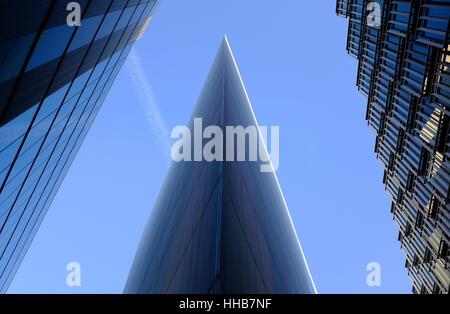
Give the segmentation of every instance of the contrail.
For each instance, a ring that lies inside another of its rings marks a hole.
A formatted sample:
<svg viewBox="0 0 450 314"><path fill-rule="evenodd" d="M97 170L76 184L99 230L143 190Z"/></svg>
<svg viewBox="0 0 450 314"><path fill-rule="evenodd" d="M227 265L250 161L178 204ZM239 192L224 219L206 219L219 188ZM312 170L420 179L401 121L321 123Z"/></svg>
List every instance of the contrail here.
<svg viewBox="0 0 450 314"><path fill-rule="evenodd" d="M156 100L149 81L145 74L141 59L137 53L136 48L132 48L129 54L127 65L130 71L135 89L140 103L145 113L147 121L149 122L152 127L153 131L162 145L163 145L163 151L170 152L171 143L170 142L169 132L162 117L158 108L158 104Z"/></svg>

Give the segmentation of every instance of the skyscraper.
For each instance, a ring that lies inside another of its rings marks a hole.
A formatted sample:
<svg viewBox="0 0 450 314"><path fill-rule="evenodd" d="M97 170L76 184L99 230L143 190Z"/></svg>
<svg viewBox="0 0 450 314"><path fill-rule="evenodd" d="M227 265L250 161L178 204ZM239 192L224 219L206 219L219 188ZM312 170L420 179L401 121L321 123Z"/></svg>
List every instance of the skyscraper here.
<svg viewBox="0 0 450 314"><path fill-rule="evenodd" d="M336 4L337 15L349 18L347 41L347 52L358 60L358 71L356 84L360 92L368 98L366 118L369 126L376 134L375 152L384 169L383 182L392 201L391 211L400 230L398 238L406 258L406 265L415 293L449 293L450 281L449 248L450 226L449 198L450 168L449 131L450 81L450 46L449 37L450 1L416 0L394 1L338 0Z"/></svg>
<svg viewBox="0 0 450 314"><path fill-rule="evenodd" d="M57 1L53 0L11 1L0 3L0 292L5 292L14 276L64 177L134 42L144 32L157 5L159 0L99 0Z"/></svg>
<svg viewBox="0 0 450 314"><path fill-rule="evenodd" d="M283 196L274 172L260 172L261 161L223 161L219 159L211 161L174 161L165 180L141 240L125 289L125 293L315 293L315 289ZM258 138L261 134L240 75L228 44L225 38L218 52L187 128L193 130L195 119L202 118L204 128L213 124L224 130L226 126L256 127ZM264 145L264 151L267 158L267 151ZM224 144L224 151L229 147Z"/></svg>

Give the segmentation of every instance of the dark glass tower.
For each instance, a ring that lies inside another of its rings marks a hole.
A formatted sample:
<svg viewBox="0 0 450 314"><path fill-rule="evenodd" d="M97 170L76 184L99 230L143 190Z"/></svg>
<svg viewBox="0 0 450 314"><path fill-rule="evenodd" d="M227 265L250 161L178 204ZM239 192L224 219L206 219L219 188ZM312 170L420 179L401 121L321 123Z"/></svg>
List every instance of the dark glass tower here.
<svg viewBox="0 0 450 314"><path fill-rule="evenodd" d="M384 169L383 182L392 201L391 211L400 230L398 238L406 258L406 265L415 293L449 293L450 281L449 247L450 237L449 185L450 181L449 117L450 113L450 45L449 36L450 2L427 0L392 1L338 0L336 4L336 14L349 18L347 52L358 60L357 87L368 98L366 118L369 126L376 134L375 152ZM375 7L379 7L379 22L373 19L376 15Z"/></svg>
<svg viewBox="0 0 450 314"><path fill-rule="evenodd" d="M29 0L19 1L11 0L0 2L0 292L6 291L84 138L135 40L141 36L151 17L158 1L140 0L80 0L81 26L68 26L67 15L75 11L67 11L67 4L71 1Z"/></svg>
<svg viewBox="0 0 450 314"><path fill-rule="evenodd" d="M204 160L173 162L154 207L140 243L125 289L126 293L315 293L315 289L275 173L260 171L261 162L243 161L238 162L224 161L208 162ZM188 125L189 129L193 130L194 118L203 118L203 126L216 125L225 131L225 126L258 126L231 51L225 38L220 48ZM224 144L224 157L226 148Z"/></svg>

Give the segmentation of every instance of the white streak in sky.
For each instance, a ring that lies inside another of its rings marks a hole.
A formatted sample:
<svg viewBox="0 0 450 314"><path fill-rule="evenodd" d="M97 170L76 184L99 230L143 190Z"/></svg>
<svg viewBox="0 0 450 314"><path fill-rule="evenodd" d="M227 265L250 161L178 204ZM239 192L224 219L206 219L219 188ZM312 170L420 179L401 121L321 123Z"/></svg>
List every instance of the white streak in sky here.
<svg viewBox="0 0 450 314"><path fill-rule="evenodd" d="M170 142L169 132L162 117L158 108L158 104L153 93L151 85L145 74L141 59L135 48L132 48L128 57L127 64L130 71L135 89L140 103L145 113L146 118L152 127L153 131L162 145L163 145L162 149L166 152L170 152L171 143Z"/></svg>

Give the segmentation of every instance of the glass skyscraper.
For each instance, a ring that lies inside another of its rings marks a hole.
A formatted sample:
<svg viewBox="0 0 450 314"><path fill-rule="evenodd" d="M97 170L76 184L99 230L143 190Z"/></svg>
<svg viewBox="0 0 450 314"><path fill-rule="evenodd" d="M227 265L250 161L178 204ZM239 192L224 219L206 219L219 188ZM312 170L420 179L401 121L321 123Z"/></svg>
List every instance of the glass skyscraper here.
<svg viewBox="0 0 450 314"><path fill-rule="evenodd" d="M165 180L142 237L125 289L125 293L197 293L201 294L234 293L315 293L315 289L283 196L274 172L260 172L262 161L206 161L174 161ZM195 119L202 118L203 127L214 125L225 131L225 126L255 127L260 138L261 134L237 67L225 37L219 50L187 127L193 131ZM265 159L269 155L264 145ZM247 145L246 154L250 153Z"/></svg>
<svg viewBox="0 0 450 314"><path fill-rule="evenodd" d="M450 281L449 248L450 238L449 187L450 179L449 119L450 111L450 43L449 39L450 1L421 0L395 1L338 0L336 4L337 15L349 18L346 48L349 54L358 60L358 70L356 84L360 92L368 98L366 118L369 126L376 134L375 151L384 171L383 182L392 201L391 211L400 230L398 238L406 258L406 266L413 285L413 293L449 293Z"/></svg>
<svg viewBox="0 0 450 314"><path fill-rule="evenodd" d="M0 3L0 292L5 292L14 276L62 181L135 40L140 37L147 26L158 1L152 0L79 0L81 26L70 26L68 15L77 11L66 6L72 1L54 0L9 0Z"/></svg>

